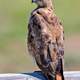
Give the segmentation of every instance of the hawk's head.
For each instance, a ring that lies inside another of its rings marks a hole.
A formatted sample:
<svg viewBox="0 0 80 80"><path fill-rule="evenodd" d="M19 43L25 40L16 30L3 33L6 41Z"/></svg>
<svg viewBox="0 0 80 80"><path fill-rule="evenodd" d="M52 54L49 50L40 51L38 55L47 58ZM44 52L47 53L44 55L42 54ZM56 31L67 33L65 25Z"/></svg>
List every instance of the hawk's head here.
<svg viewBox="0 0 80 80"><path fill-rule="evenodd" d="M52 1L50 0L32 0L33 3L35 3L40 7L46 7L51 5L52 7Z"/></svg>

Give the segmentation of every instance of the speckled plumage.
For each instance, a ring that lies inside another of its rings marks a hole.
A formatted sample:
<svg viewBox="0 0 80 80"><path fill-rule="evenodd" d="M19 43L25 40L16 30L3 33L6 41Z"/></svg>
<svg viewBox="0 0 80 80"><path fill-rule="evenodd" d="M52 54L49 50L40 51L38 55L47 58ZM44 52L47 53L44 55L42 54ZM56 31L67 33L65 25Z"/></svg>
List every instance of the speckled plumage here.
<svg viewBox="0 0 80 80"><path fill-rule="evenodd" d="M28 49L30 54L34 57L37 64L42 71L48 79L49 80L57 80L56 78L56 74L58 74L63 78L59 80L64 80L63 71L63 63L64 51L64 47L63 43L64 39L63 31L63 27L60 21L59 20L59 19L55 14L52 7L52 3L50 5L50 2L48 6L40 6L38 3L38 7L34 10L32 11L28 26ZM50 1L51 3L51 0L47 0L46 1ZM45 0L40 0L41 1L45 1ZM39 1L37 0L35 0L37 1Z"/></svg>

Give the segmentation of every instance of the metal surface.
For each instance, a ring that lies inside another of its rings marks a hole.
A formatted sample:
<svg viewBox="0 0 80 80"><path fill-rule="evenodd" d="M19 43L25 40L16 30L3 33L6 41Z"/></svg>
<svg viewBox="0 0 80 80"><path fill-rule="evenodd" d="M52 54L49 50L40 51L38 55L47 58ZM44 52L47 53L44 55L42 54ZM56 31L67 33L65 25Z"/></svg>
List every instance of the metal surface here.
<svg viewBox="0 0 80 80"><path fill-rule="evenodd" d="M4 74L0 74L0 80L46 80L46 79L41 72L42 71L36 71L32 73L21 73L23 74L17 73L10 73ZM80 71L66 71L64 72L65 80L80 80Z"/></svg>

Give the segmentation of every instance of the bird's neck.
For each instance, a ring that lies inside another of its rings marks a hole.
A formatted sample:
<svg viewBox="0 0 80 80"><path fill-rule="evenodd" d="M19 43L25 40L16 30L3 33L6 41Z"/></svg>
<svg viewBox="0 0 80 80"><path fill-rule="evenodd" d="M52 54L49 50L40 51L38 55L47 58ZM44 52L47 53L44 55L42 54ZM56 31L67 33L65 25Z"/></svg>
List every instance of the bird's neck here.
<svg viewBox="0 0 80 80"><path fill-rule="evenodd" d="M44 7L45 6L41 7L43 6L39 6L34 10L36 10L41 8L45 10L45 9L51 11L53 13L55 13L55 8L54 10L53 6L50 6Z"/></svg>
<svg viewBox="0 0 80 80"><path fill-rule="evenodd" d="M54 3L53 5L52 0L49 0L48 5L47 3L47 8L52 10L54 13L55 8L54 7Z"/></svg>
<svg viewBox="0 0 80 80"><path fill-rule="evenodd" d="M39 6L39 4L37 8L44 8L52 10L54 13L55 9L53 3L52 5L52 0L50 0L46 3L47 4L43 6Z"/></svg>

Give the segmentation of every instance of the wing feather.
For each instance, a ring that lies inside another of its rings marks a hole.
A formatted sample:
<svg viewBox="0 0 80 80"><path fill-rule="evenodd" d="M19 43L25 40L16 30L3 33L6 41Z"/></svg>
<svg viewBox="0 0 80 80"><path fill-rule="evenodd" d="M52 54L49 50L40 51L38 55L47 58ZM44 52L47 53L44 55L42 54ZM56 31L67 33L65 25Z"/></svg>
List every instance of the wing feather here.
<svg viewBox="0 0 80 80"><path fill-rule="evenodd" d="M29 22L28 29L29 33L28 31L28 49L30 54L35 58L36 62L39 67L43 72L48 74L51 75L55 74L56 68L58 72L58 70L62 68L59 68L61 67L61 63L59 66L60 61L59 63L59 56L64 56L62 55L63 51L63 30L61 25L56 23L53 19L53 21L55 25L51 24L48 23L41 15L38 14L32 15ZM57 67L58 64L59 67Z"/></svg>

